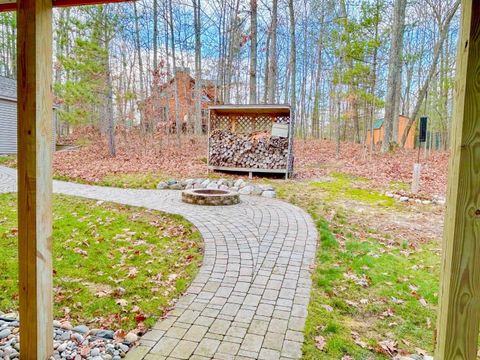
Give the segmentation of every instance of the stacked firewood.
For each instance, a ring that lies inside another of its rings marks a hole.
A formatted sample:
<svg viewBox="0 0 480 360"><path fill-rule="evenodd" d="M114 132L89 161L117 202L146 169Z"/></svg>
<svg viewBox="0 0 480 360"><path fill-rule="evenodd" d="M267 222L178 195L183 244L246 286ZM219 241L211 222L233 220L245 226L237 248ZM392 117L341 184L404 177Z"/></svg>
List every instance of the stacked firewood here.
<svg viewBox="0 0 480 360"><path fill-rule="evenodd" d="M285 169L287 165L288 149L288 138L273 137L267 132L256 132L248 134L237 134L229 131L216 129L210 134L210 165L214 166L244 168L273 169Z"/></svg>

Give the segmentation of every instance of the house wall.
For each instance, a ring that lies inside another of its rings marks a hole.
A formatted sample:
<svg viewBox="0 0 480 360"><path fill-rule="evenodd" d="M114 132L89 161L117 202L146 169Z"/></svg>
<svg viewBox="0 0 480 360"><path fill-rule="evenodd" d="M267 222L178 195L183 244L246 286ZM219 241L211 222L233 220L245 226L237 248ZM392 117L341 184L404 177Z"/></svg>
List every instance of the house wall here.
<svg viewBox="0 0 480 360"><path fill-rule="evenodd" d="M0 154L17 154L17 105L16 101L4 99L0 98ZM56 127L55 125L56 113L54 109L53 141L52 145L55 152L56 138Z"/></svg>
<svg viewBox="0 0 480 360"><path fill-rule="evenodd" d="M383 138L383 126L378 129L374 129L373 133L374 135L374 144L379 144L382 142ZM369 144L370 144L371 140L370 139L370 130L368 130L367 133L367 138L366 143Z"/></svg>
<svg viewBox="0 0 480 360"><path fill-rule="evenodd" d="M17 115L16 102L8 100L0 99L0 154L15 154L17 151Z"/></svg>
<svg viewBox="0 0 480 360"><path fill-rule="evenodd" d="M406 140L405 147L407 149L414 149L415 147L416 122L414 122L409 132ZM399 137L398 141L400 144L403 133L407 125L409 119L402 115L399 118L399 132L398 130Z"/></svg>
<svg viewBox="0 0 480 360"><path fill-rule="evenodd" d="M176 105L175 96L175 84L177 87L179 106L178 117L184 128L193 122L195 111L195 83L188 71L177 71L176 78L176 83L172 79L166 84L160 86L158 90L154 90L152 94L146 101L144 111L145 117L152 119L154 123L162 122L167 124L167 127L174 128L176 119L175 114ZM212 106L214 96L215 86L204 86L202 90L202 96L209 96L208 101L203 100L201 104L204 115L203 118L203 125L206 126L207 120L206 111L211 104Z"/></svg>

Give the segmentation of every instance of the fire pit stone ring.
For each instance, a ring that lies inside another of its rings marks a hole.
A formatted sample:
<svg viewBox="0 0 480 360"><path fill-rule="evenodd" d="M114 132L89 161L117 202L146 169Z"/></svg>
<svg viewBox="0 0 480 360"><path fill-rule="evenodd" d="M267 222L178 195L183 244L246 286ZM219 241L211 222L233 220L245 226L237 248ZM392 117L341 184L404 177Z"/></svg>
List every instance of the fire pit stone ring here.
<svg viewBox="0 0 480 360"><path fill-rule="evenodd" d="M182 191L182 201L186 203L200 205L218 206L233 205L237 204L241 201L238 193L233 191L228 190L208 189L191 189Z"/></svg>

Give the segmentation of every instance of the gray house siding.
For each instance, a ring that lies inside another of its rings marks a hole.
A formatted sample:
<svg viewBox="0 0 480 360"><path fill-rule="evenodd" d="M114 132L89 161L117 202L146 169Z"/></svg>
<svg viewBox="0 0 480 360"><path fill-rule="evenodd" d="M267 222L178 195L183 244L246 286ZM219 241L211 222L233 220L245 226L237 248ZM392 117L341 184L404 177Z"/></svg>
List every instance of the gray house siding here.
<svg viewBox="0 0 480 360"><path fill-rule="evenodd" d="M17 151L17 129L16 122L17 116L16 105L17 105L15 101L11 101L0 99L0 154L15 154Z"/></svg>
<svg viewBox="0 0 480 360"><path fill-rule="evenodd" d="M0 76L0 154L17 154L17 112L16 89L16 84L15 80L5 78ZM53 110L53 140L52 147L55 152L56 136L56 118L55 109Z"/></svg>

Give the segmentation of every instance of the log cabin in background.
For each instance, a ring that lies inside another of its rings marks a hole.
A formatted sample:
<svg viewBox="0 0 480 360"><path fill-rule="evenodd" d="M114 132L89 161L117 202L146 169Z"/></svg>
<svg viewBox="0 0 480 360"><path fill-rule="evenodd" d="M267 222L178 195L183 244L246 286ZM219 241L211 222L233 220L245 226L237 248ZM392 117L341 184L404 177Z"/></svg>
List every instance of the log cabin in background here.
<svg viewBox="0 0 480 360"><path fill-rule="evenodd" d="M156 85L152 90L152 94L146 99L141 107L144 118L149 127L163 127L169 130L169 132L175 132L176 122L176 110L175 87L177 87L179 115L178 116L182 125L182 131L185 132L192 129L195 118L195 78L192 77L188 68L176 68L175 77L170 78L166 83ZM202 79L202 92L201 97L202 119L202 124L203 132L207 131L208 107L217 103L217 87L213 80Z"/></svg>
<svg viewBox="0 0 480 360"><path fill-rule="evenodd" d="M381 145L383 140L384 134L384 119L376 119L373 125L373 139L375 145ZM398 125L398 129L396 143L400 144L403 133L409 120L409 118L403 115L399 115ZM415 144L416 122L414 122L408 134L405 144L404 149L415 149ZM371 140L370 135L370 128L367 132L367 144L370 144Z"/></svg>

